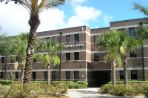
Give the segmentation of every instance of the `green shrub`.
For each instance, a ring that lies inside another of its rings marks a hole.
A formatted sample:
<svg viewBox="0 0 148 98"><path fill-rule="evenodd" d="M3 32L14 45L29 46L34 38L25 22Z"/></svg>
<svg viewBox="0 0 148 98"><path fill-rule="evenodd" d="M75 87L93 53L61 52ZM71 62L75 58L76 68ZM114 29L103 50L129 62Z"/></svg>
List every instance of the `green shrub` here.
<svg viewBox="0 0 148 98"><path fill-rule="evenodd" d="M0 84L5 85L10 85L12 82L13 81L7 80L0 80Z"/></svg>
<svg viewBox="0 0 148 98"><path fill-rule="evenodd" d="M63 84L67 84L65 85L69 87L68 88L72 89L70 88L87 88L88 83L85 81L52 81L51 84L55 84L53 83L57 84L62 83Z"/></svg>
<svg viewBox="0 0 148 98"><path fill-rule="evenodd" d="M117 84L114 86L111 84L106 84L101 87L100 90L101 93L103 93L119 96L131 96L142 95L146 94L145 95L147 94L148 96L148 83L143 82L145 83L139 82L141 83L136 82L138 83L129 83L128 86L126 86L123 84Z"/></svg>
<svg viewBox="0 0 148 98"><path fill-rule="evenodd" d="M7 92L9 88L9 86L1 85L0 86L0 95L5 95Z"/></svg>
<svg viewBox="0 0 148 98"><path fill-rule="evenodd" d="M35 93L35 92L40 90L40 85L36 83L37 84L33 83L28 83L24 84L18 83L12 83L8 91L5 95L6 98L22 98L27 97L31 98L35 96L37 96L41 93L37 92L39 93Z"/></svg>

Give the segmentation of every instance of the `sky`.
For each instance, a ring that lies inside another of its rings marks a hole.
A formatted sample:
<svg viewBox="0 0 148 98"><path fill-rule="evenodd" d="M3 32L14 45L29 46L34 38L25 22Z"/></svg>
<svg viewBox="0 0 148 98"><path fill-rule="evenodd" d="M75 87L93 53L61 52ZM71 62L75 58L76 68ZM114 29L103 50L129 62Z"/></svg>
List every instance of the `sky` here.
<svg viewBox="0 0 148 98"><path fill-rule="evenodd" d="M69 0L68 2L55 8L52 8L43 12L40 14L40 18L41 22L38 29L37 30L38 32L52 30L77 26L80 26L85 25L91 28L98 28L105 27L109 26L109 23L113 21L127 20L130 19L147 17L138 11L133 9L133 3L136 2L141 4L145 6L148 6L148 0ZM19 34L23 32L29 32L29 27L28 23L29 15L25 8L24 9L21 5L17 5L13 2L8 3L10 4L0 3L0 33L5 33L10 36Z"/></svg>

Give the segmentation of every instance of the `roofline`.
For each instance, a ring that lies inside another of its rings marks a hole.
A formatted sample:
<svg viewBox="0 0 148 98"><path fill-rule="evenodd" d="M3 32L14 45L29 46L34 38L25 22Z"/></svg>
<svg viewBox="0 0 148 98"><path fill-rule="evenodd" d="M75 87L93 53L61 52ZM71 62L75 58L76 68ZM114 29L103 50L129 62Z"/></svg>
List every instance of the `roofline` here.
<svg viewBox="0 0 148 98"><path fill-rule="evenodd" d="M130 21L139 20L143 20L148 19L148 17L143 17L145 18L141 18L131 19L122 20L116 21L109 22L111 23L122 22Z"/></svg>

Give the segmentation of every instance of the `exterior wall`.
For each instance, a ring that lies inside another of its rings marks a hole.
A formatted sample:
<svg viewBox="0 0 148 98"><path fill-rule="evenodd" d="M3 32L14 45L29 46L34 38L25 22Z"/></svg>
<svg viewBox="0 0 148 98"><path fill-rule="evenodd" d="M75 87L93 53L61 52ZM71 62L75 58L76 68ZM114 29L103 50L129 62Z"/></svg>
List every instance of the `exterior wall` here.
<svg viewBox="0 0 148 98"><path fill-rule="evenodd" d="M61 53L61 79L64 80L85 80L87 81L88 76L87 72L90 71L107 71L111 70L111 68L110 63L104 63L104 57L106 53L106 50L102 48L99 48L99 44L96 44L94 41L95 36L98 36L105 32L106 32L112 29L116 29L121 30L121 29L125 32L129 33L129 28L137 28L139 23L139 22L143 22L145 27L148 27L148 25L145 21L147 20L147 18L144 18L140 19L136 19L121 21L112 22L110 23L110 27L101 28L91 29L85 26L74 27L70 28L58 29L59 30L46 31L37 33L38 37L42 39L47 39L51 38L62 44L63 44L64 48ZM135 70L137 71L137 78L138 80L142 80L142 59L141 48L140 48L138 49L137 50L136 57L130 57L130 53L128 53L128 64L127 62L128 68L128 73L129 81L132 77L131 76L132 71ZM36 80L45 80L44 75L46 71L47 73L47 66L43 66L39 61L33 63L33 72L36 72ZM144 55L145 75L147 81L148 79L148 40L144 40ZM19 72L19 79L21 76L21 72L22 66L21 64L19 65L17 70L15 70L15 64L13 63L9 63L9 65L7 68L7 78L11 77L10 76L10 72ZM59 76L59 65L57 65L51 67L51 72L56 71L56 80L58 80ZM0 73L0 80L4 78L1 78L1 74L5 75L4 74L5 65L5 61L4 63L0 63L0 72L4 73ZM120 70L124 70L122 66L118 66L120 67L117 67L117 79L120 80ZM79 52L79 60L74 60L74 52ZM95 52L99 54L99 61L94 61L94 56ZM75 34L79 34L79 41L75 42ZM66 60L66 53L70 53L70 60ZM70 72L70 79L66 79L66 72ZM78 72L78 79L74 79L74 72ZM70 35L70 41L68 42L67 43L66 36ZM61 35L61 42L59 41L60 37ZM52 73L50 78L55 78L53 77L52 77ZM62 32L62 35L59 34ZM2 56L0 56L1 60Z"/></svg>

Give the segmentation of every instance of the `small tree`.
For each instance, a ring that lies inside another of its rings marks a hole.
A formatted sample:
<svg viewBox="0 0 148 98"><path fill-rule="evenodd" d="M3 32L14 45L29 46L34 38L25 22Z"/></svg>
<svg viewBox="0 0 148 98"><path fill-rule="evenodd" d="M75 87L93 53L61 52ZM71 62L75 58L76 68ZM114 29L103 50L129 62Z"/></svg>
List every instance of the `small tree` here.
<svg viewBox="0 0 148 98"><path fill-rule="evenodd" d="M50 84L50 77L51 79L50 74L51 73L50 68L51 66L58 65L60 63L60 59L58 55L59 51L63 46L62 46L54 40L48 39L44 41L40 41L42 42L40 43L39 48L40 52L47 52L45 53L37 54L33 57L40 59L40 61L44 64L42 65L47 66L48 74L48 84Z"/></svg>
<svg viewBox="0 0 148 98"><path fill-rule="evenodd" d="M25 67L24 78L23 83L26 83L30 81L31 77L32 63L34 52L36 37L36 32L38 27L40 23L40 21L39 17L40 13L44 11L45 10L55 7L56 7L64 3L65 1L66 0L0 0L0 2L4 2L5 1L6 3L6 4L10 1L14 1L17 5L17 3L21 5L26 8L29 13L30 17L28 23L30 27L29 35L28 38L28 42L26 52L26 60Z"/></svg>
<svg viewBox="0 0 148 98"><path fill-rule="evenodd" d="M139 40L138 40L134 37L128 36L128 34L127 33L115 30L111 30L111 31L101 35L99 38L100 41L98 42L102 43L100 45L106 48L107 52L106 58L108 58L106 59L112 63L111 65L112 69L112 82L114 86L115 84L116 79L115 77L116 73L115 75L115 66L118 65L123 65L124 67L124 82L127 86L128 81L127 68L127 55L129 51L134 51L140 44Z"/></svg>

